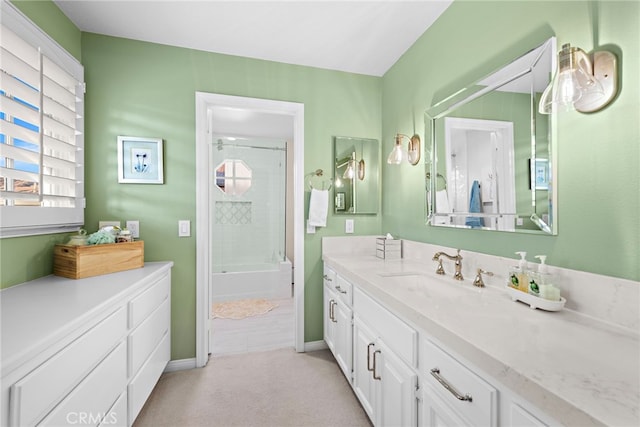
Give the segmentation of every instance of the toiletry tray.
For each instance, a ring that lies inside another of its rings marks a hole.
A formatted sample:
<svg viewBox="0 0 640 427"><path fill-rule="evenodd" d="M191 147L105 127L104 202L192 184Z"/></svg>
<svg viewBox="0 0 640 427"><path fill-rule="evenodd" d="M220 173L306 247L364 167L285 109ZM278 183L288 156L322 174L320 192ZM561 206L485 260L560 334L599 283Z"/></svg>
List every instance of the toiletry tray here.
<svg viewBox="0 0 640 427"><path fill-rule="evenodd" d="M74 279L78 279L144 267L144 241L139 241L120 243L76 246L72 245L54 245L54 275Z"/></svg>
<svg viewBox="0 0 640 427"><path fill-rule="evenodd" d="M547 311L558 311L562 310L566 302L566 298L561 297L559 301L553 301L538 297L513 288L509 286L506 286L507 291L513 301L521 301L529 305L531 309L539 309Z"/></svg>

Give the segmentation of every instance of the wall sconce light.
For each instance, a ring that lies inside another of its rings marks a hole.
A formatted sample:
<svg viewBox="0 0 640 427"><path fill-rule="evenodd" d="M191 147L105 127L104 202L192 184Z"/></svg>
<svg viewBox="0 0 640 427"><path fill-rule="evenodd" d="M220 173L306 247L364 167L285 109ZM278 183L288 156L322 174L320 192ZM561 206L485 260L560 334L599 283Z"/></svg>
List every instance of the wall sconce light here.
<svg viewBox="0 0 640 427"><path fill-rule="evenodd" d="M610 103L617 93L617 63L615 55L608 51L597 51L590 55L579 48L564 44L558 54L558 68L551 82L543 93L539 103L539 113L544 114L549 114L554 111L568 111L573 109L584 113L598 111Z"/></svg>
<svg viewBox="0 0 640 427"><path fill-rule="evenodd" d="M405 159L412 165L417 165L420 159L420 143L421 141L419 135L415 134L411 137L403 134L396 134L394 147L386 160L388 164L401 164ZM409 140L407 152L402 148L402 139L403 137Z"/></svg>

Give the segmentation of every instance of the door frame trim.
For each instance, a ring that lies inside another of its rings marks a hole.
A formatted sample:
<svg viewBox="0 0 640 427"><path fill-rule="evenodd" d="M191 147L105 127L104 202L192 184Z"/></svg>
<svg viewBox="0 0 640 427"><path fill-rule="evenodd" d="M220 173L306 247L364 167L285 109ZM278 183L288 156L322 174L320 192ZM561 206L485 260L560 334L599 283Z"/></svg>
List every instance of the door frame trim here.
<svg viewBox="0 0 640 427"><path fill-rule="evenodd" d="M294 343L297 352L305 352L304 339L304 104L292 102L235 96L203 92L195 92L196 114L196 265L196 367L204 367L208 360L209 310L209 291L208 287L209 265L209 188L208 172L209 168L208 135L210 133L208 115L209 107L229 107L269 113L290 115L293 119L293 207L294 217L293 221L294 237Z"/></svg>

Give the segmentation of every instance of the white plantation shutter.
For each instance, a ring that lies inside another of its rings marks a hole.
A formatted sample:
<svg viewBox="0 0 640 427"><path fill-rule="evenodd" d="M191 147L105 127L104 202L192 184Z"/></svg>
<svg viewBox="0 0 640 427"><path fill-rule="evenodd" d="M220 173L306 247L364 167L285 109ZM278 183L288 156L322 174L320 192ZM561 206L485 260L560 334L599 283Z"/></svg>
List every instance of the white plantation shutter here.
<svg viewBox="0 0 640 427"><path fill-rule="evenodd" d="M83 167L84 123L83 115L84 99L83 66L5 0L2 0L2 18L0 42L0 228L2 237L49 233L77 228L84 223L84 171Z"/></svg>

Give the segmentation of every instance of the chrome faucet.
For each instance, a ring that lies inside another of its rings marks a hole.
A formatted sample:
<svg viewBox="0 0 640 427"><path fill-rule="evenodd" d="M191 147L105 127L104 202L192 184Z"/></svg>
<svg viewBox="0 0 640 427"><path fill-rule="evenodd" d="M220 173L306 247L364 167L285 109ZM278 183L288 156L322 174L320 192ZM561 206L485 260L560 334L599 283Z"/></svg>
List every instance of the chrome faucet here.
<svg viewBox="0 0 640 427"><path fill-rule="evenodd" d="M460 249L457 249L457 256L452 256L447 254L443 252L438 252L432 257L433 261L438 261L438 267L436 273L441 275L445 274L440 257L444 256L451 260L455 261L455 271L453 276L455 280L463 281L463 276L461 271L462 267L462 258L460 254Z"/></svg>

